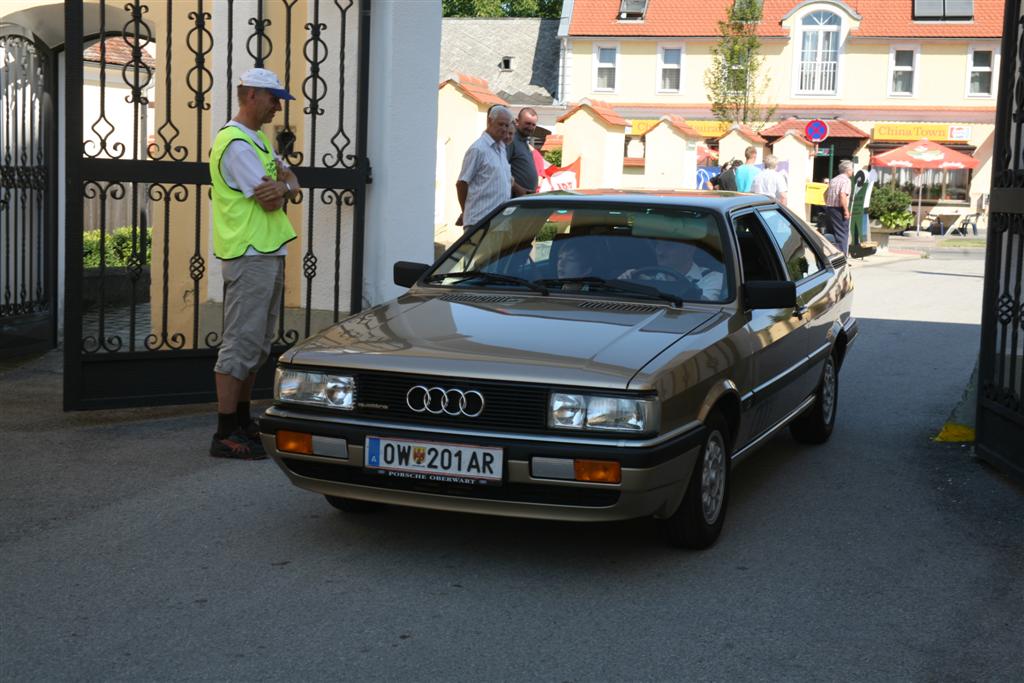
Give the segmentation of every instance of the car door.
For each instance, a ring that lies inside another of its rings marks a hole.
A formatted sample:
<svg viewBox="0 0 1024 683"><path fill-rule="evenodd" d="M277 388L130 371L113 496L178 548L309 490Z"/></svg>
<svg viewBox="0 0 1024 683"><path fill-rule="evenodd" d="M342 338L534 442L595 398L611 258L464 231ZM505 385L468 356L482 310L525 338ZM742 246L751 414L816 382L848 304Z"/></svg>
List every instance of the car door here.
<svg viewBox="0 0 1024 683"><path fill-rule="evenodd" d="M804 370L794 382L797 388L797 401L801 400L812 392L817 386L824 357L821 346L828 344L828 330L830 319L824 312L832 305L827 292L834 272L825 266L826 261L792 218L778 207L768 207L757 210L759 215L767 227L781 253L787 276L796 285L797 305L796 312L799 323L798 331L802 338L808 362Z"/></svg>
<svg viewBox="0 0 1024 683"><path fill-rule="evenodd" d="M774 309L745 309L741 296L739 307L743 327L738 330L739 342L745 350L747 372L740 396L744 413L737 446L744 445L783 419L803 398L807 360L807 342L804 316L799 314L800 306ZM739 250L741 282L788 279L779 247L758 211L752 209L732 215L732 222Z"/></svg>
<svg viewBox="0 0 1024 683"><path fill-rule="evenodd" d="M761 216L782 252L783 259L787 259L787 271L792 271L797 285L797 302L804 312L809 364L805 388L809 385L808 393L817 386L824 360L833 344L835 315L828 312L830 308L836 305L836 297L830 294L836 286L836 270L829 265L827 257L809 234L810 228L790 212L776 208L761 210Z"/></svg>

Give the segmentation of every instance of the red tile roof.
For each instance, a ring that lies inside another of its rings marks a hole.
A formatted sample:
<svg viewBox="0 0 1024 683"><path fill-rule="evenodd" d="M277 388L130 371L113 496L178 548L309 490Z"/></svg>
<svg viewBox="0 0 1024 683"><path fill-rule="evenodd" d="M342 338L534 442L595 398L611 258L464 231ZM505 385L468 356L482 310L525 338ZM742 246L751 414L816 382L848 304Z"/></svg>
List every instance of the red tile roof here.
<svg viewBox="0 0 1024 683"><path fill-rule="evenodd" d="M800 136L804 134L805 128L810 119L789 118L759 132L765 138L781 137L790 131L796 131ZM870 135L850 123L840 119L825 120L829 128L829 137L847 138L870 139Z"/></svg>
<svg viewBox="0 0 1024 683"><path fill-rule="evenodd" d="M452 83L456 88L475 101L480 104L493 105L497 104L502 105L508 105L508 102L493 93L489 88L488 82L484 79L460 73L456 73L444 81L439 84L439 89L448 83Z"/></svg>
<svg viewBox="0 0 1024 683"><path fill-rule="evenodd" d="M657 36L690 37L719 35L718 22L724 19L731 0L704 0L700 3L677 0L649 0L645 17L642 21L618 21L617 15L621 0L574 0L569 30L570 36ZM1003 0L974 0L974 20L967 22L916 22L912 20L913 0L837 0L837 4L844 4L853 14L861 16L861 25L850 35L862 37L931 37L996 38L1002 36ZM798 0L763 0L763 18L758 27L758 35L764 37L788 37L789 31L781 26L781 20L803 3Z"/></svg>
<svg viewBox="0 0 1024 683"><path fill-rule="evenodd" d="M129 36L108 38L103 42L105 62L109 64L119 65L130 64L133 59L133 53L134 38ZM101 45L99 40L83 50L82 60L89 62L101 62ZM149 44L144 42L142 46L141 62L152 70L156 65L156 61L147 50Z"/></svg>
<svg viewBox="0 0 1024 683"><path fill-rule="evenodd" d="M542 151L547 151L561 149L563 145L563 136L561 135L550 134L546 136L541 148Z"/></svg>
<svg viewBox="0 0 1024 683"><path fill-rule="evenodd" d="M734 131L750 142L757 144L767 144L768 141L751 128L748 126L741 124L734 124L719 138L724 137Z"/></svg>
<svg viewBox="0 0 1024 683"><path fill-rule="evenodd" d="M616 110L609 104L602 101L587 99L583 99L567 111L567 112L557 119L559 123L564 121L585 107L595 115L611 125L624 126L628 125L626 120L616 112Z"/></svg>
<svg viewBox="0 0 1024 683"><path fill-rule="evenodd" d="M791 137L802 143L808 147L814 148L817 144L808 140L802 132L798 132L794 130L789 130L783 135L771 141L770 144L774 146L777 143L782 139L787 137Z"/></svg>
<svg viewBox="0 0 1024 683"><path fill-rule="evenodd" d="M623 157L623 167L645 167L645 158L627 157Z"/></svg>
<svg viewBox="0 0 1024 683"><path fill-rule="evenodd" d="M698 138L703 139L704 136L688 124L686 120L682 117L677 115L668 115L663 117L646 131L648 133L663 122L671 126L681 133L689 137Z"/></svg>

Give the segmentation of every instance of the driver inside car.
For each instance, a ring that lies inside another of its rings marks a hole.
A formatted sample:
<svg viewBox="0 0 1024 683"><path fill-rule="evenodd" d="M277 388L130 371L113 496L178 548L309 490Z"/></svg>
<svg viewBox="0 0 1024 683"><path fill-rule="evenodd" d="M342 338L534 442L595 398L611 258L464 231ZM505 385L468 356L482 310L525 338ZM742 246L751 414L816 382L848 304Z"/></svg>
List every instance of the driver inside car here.
<svg viewBox="0 0 1024 683"><path fill-rule="evenodd" d="M724 273L718 270L701 266L694 261L697 250L702 248L691 242L658 238L655 242L655 253L656 265L629 269L619 275L619 279L641 282L659 281L668 282L683 282L699 290L701 299L715 301L721 300L724 286Z"/></svg>

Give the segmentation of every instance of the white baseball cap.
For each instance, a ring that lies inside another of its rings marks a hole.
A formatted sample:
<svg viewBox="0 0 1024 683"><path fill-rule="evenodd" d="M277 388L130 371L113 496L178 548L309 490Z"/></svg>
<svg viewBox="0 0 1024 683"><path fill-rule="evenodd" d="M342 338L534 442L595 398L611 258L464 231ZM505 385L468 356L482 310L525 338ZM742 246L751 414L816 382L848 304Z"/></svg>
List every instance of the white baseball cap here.
<svg viewBox="0 0 1024 683"><path fill-rule="evenodd" d="M271 70L260 68L252 68L241 74L240 81L240 85L265 89L273 95L285 100L294 100L295 98L285 89L276 75Z"/></svg>

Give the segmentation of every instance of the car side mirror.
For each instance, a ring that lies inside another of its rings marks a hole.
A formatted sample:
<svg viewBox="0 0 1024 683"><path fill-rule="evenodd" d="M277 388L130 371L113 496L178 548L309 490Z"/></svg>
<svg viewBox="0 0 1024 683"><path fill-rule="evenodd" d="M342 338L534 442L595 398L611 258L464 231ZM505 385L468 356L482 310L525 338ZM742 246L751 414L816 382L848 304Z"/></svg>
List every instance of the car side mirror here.
<svg viewBox="0 0 1024 683"><path fill-rule="evenodd" d="M428 264L404 261L400 261L394 263L393 270L393 280L396 285L409 288L414 285L429 268Z"/></svg>
<svg viewBox="0 0 1024 683"><path fill-rule="evenodd" d="M744 292L744 300L747 308L754 309L792 308L796 306L796 287L793 281L752 281L746 283L743 288Z"/></svg>

